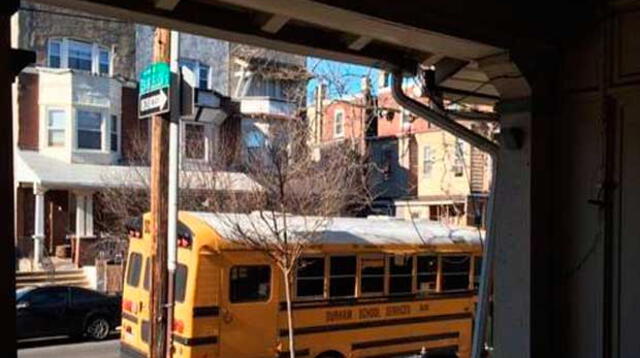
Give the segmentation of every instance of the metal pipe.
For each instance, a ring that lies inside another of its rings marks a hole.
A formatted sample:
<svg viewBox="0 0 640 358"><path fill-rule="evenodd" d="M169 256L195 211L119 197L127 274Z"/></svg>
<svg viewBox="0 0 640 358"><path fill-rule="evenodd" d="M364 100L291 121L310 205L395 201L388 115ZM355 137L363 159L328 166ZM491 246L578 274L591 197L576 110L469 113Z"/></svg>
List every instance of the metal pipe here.
<svg viewBox="0 0 640 358"><path fill-rule="evenodd" d="M498 177L498 165L497 156L492 156L492 180L487 210L487 233L483 250L483 256L480 281L478 296L479 296L475 317L472 346L472 358L481 358L485 339L487 322L487 316L492 276L492 270L495 252L495 228L494 215L496 196L496 192Z"/></svg>
<svg viewBox="0 0 640 358"><path fill-rule="evenodd" d="M172 100L171 116L169 126L169 155L168 216L167 239L167 299L166 354L167 358L172 358L172 340L173 322L175 272L177 265L177 233L178 211L179 162L179 147L180 105L176 106L176 102L175 98L180 98L180 86L177 82L171 92ZM173 77L179 74L179 67L178 63L179 55L179 33L176 31L171 31L171 44L170 65Z"/></svg>
<svg viewBox="0 0 640 358"><path fill-rule="evenodd" d="M497 156L500 147L492 141L458 123L444 115L407 96L403 91L402 86L402 76L401 72L394 72L393 76L392 95L395 101L403 107L415 115L423 118L433 123L444 130L489 154L493 157Z"/></svg>
<svg viewBox="0 0 640 358"><path fill-rule="evenodd" d="M493 175L487 211L487 233L483 253L483 260L479 293L479 300L475 317L472 347L472 358L480 358L485 337L487 310L489 298L491 278L494 255L494 226L494 212L498 174L498 167L499 145L461 125L442 114L407 96L402 89L402 72L395 71L393 77L392 96L397 103L414 114L423 118L433 123L452 135L465 141L490 155L492 161Z"/></svg>

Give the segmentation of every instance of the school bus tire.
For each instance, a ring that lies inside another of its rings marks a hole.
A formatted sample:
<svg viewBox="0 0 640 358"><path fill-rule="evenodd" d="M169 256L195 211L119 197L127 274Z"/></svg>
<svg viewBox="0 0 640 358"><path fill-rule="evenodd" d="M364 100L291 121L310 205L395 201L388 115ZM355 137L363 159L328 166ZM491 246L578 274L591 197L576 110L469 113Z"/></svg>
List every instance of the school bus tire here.
<svg viewBox="0 0 640 358"><path fill-rule="evenodd" d="M344 355L339 352L335 351L326 351L316 356L316 358L344 358Z"/></svg>

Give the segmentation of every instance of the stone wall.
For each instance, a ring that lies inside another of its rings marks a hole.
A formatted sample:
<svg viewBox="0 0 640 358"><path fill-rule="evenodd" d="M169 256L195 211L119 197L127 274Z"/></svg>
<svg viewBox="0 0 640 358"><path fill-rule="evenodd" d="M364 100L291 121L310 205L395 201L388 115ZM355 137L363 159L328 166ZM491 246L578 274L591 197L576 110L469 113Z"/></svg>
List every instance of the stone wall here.
<svg viewBox="0 0 640 358"><path fill-rule="evenodd" d="M37 56L37 65L45 66L47 62L47 46L49 38L62 37L67 37L78 40L96 43L112 50L113 58L113 73L115 77L121 76L127 79L135 79L135 26L131 23L112 19L96 20L97 16L46 5L39 4L23 1L19 15L19 33L18 44L20 48L34 50Z"/></svg>

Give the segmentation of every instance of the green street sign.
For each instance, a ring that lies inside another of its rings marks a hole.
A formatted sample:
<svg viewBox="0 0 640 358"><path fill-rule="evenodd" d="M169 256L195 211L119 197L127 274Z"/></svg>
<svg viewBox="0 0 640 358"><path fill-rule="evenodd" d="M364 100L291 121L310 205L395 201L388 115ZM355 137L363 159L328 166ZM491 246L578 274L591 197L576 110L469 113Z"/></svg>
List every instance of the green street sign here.
<svg viewBox="0 0 640 358"><path fill-rule="evenodd" d="M144 71L141 73L140 80L140 96L141 96L150 92L169 87L171 74L169 63L163 62L156 62L146 67Z"/></svg>
<svg viewBox="0 0 640 358"><path fill-rule="evenodd" d="M155 115L169 112L170 108L170 93L171 73L169 64L165 62L156 62L148 66L142 73L140 77L139 104L139 117L143 118Z"/></svg>

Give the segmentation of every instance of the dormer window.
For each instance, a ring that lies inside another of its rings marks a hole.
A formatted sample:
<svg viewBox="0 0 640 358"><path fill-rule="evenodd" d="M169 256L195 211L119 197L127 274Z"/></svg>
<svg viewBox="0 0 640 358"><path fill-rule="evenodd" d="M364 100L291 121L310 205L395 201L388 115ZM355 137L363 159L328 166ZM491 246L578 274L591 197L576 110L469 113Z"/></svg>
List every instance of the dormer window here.
<svg viewBox="0 0 640 358"><path fill-rule="evenodd" d="M63 39L50 39L48 43L48 52L47 56L48 62L48 66L54 68L66 68L94 73L94 74L109 75L111 71L111 54L108 48L98 45L98 44L62 38Z"/></svg>

